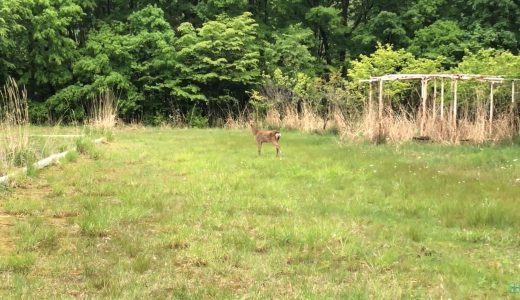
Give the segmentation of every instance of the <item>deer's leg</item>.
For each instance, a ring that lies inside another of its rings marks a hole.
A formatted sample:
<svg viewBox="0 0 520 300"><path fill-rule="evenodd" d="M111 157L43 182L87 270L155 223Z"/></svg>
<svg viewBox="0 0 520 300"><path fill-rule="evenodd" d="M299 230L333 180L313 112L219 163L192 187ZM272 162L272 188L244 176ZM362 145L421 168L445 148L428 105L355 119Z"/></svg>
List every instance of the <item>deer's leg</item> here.
<svg viewBox="0 0 520 300"><path fill-rule="evenodd" d="M276 157L280 157L279 156L281 153L281 151L279 143L276 141L271 142L273 143L273 144L276 148Z"/></svg>
<svg viewBox="0 0 520 300"><path fill-rule="evenodd" d="M257 141L259 142L257 142L258 153L259 157L261 154L262 142Z"/></svg>

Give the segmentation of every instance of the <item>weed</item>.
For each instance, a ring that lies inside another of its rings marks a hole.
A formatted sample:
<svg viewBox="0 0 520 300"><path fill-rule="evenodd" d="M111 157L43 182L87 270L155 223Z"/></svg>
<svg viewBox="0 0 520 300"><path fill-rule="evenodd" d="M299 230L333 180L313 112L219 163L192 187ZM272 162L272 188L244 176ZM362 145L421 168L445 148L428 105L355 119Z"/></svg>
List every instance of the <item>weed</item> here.
<svg viewBox="0 0 520 300"><path fill-rule="evenodd" d="M35 255L30 253L26 253L24 254L20 254L5 256L0 257L0 271L12 271L18 273L27 274L35 263L36 259Z"/></svg>
<svg viewBox="0 0 520 300"><path fill-rule="evenodd" d="M58 237L58 233L52 226L44 224L43 219L36 217L31 219L28 221L21 221L15 224L15 232L19 237L16 242L17 248L21 251L31 251L36 249L49 251L54 249L57 245Z"/></svg>
<svg viewBox="0 0 520 300"><path fill-rule="evenodd" d="M81 154L90 156L93 159L99 159L100 155L100 151L96 149L94 144L93 141L86 137L83 138L80 138L76 140L76 150Z"/></svg>
<svg viewBox="0 0 520 300"><path fill-rule="evenodd" d="M77 161L79 156L77 151L69 151L65 156L65 160L68 162L75 162Z"/></svg>

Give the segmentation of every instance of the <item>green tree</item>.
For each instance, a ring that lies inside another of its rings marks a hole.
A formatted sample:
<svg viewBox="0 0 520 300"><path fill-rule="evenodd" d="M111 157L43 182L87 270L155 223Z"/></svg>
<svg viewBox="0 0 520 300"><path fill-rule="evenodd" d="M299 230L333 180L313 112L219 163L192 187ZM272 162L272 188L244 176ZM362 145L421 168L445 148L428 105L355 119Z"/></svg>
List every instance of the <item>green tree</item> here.
<svg viewBox="0 0 520 300"><path fill-rule="evenodd" d="M103 90L110 89L117 91L122 97L119 105L123 115L131 113L137 109L139 102L143 97L137 90L130 80L131 69L129 63L132 59L128 45L128 38L125 34L125 24L116 22L111 26L104 24L99 30L90 32L80 58L73 64L73 72L75 79L75 83L63 88L47 100L51 113L58 116L67 116L68 120L81 121L86 115L86 110L89 101L95 97Z"/></svg>
<svg viewBox="0 0 520 300"><path fill-rule="evenodd" d="M51 95L59 88L66 85L72 79L72 71L71 66L77 56L77 43L73 36L76 25L84 15L81 7L73 0L9 0L1 3L0 35L4 40L0 48L4 55L8 55L9 60L2 59L2 69L20 80L19 83L27 85L32 99L40 101Z"/></svg>
<svg viewBox="0 0 520 300"><path fill-rule="evenodd" d="M74 74L77 79L77 83L62 90L48 101L54 110L74 109L79 110L99 93L107 89L116 90L121 97L119 106L124 116L166 114L172 106L170 93L172 88L171 80L175 75L176 70L174 42L174 33L169 23L165 20L163 11L155 6L148 6L129 16L126 24L115 22L111 25L102 25L100 29L89 36L81 58L74 65ZM62 105L69 102L69 106ZM76 116L81 114L76 111Z"/></svg>
<svg viewBox="0 0 520 300"><path fill-rule="evenodd" d="M353 97L359 101L364 101L365 97L366 84L360 83L360 80L369 78L372 76L380 76L388 74L411 73L432 73L440 71L442 58L435 60L425 59L423 58L419 59L415 58L413 54L403 49L395 50L389 45L378 45L378 49L369 56L361 55L358 60L354 60L348 76L350 81L349 86ZM396 102L401 103L410 100L409 93L414 84L402 81L389 81L385 83L385 94Z"/></svg>
<svg viewBox="0 0 520 300"><path fill-rule="evenodd" d="M334 51L331 49L337 49L339 45L341 45L346 29L341 18L341 10L334 7L317 6L310 9L306 15L306 19L311 25L313 27L319 41L319 44L317 56L325 60L326 63L330 65L333 60L333 56L337 56L338 50Z"/></svg>
<svg viewBox="0 0 520 300"><path fill-rule="evenodd" d="M195 7L196 14L204 21L213 20L218 16L222 14L225 14L229 16L236 16L240 15L246 11L248 7L248 0L200 0Z"/></svg>
<svg viewBox="0 0 520 300"><path fill-rule="evenodd" d="M234 18L222 16L213 21L206 22L202 27L195 29L190 23L184 23L178 28L180 35L176 42L176 48L181 69L182 86L193 87L189 90L198 94L190 93L187 98L194 100L204 100L208 114L216 118L221 112L223 106L229 110L236 107L247 100L246 91L259 82L260 78L258 45L256 43L256 31L257 25L248 12Z"/></svg>
<svg viewBox="0 0 520 300"><path fill-rule="evenodd" d="M178 71L174 46L175 38L174 32L170 25L166 20L163 11L156 6L150 5L132 14L128 18L128 35L127 46L132 59L130 65L130 77L133 84L143 95L144 103L141 104L142 110L145 115L163 115L168 113L175 105L171 96L171 90L176 87L171 85L171 80L175 78Z"/></svg>
<svg viewBox="0 0 520 300"><path fill-rule="evenodd" d="M279 68L285 73L290 75L294 75L299 72L304 72L310 74L314 74L314 65L315 59L310 50L313 45L313 34L312 30L305 28L300 24L296 24L275 32L272 34L273 38L273 43L264 41L264 58L265 70L269 75Z"/></svg>
<svg viewBox="0 0 520 300"><path fill-rule="evenodd" d="M467 41L467 35L454 21L440 20L427 27L418 30L415 35L408 48L408 50L418 57L423 57L431 59L435 59L441 55L445 58L444 64L448 67L454 66L464 55L464 50L473 47Z"/></svg>
<svg viewBox="0 0 520 300"><path fill-rule="evenodd" d="M500 75L512 78L520 78L520 56L511 54L511 52L489 48L487 49L482 49L475 53L469 53L463 57L462 62L453 70L458 73L477 74Z"/></svg>
<svg viewBox="0 0 520 300"><path fill-rule="evenodd" d="M353 41L361 51L365 53L373 51L376 47L378 43L383 44L392 44L399 48L405 47L408 43L409 39L406 32L403 22L399 16L393 12L383 11L369 20L365 26L359 28L354 32Z"/></svg>

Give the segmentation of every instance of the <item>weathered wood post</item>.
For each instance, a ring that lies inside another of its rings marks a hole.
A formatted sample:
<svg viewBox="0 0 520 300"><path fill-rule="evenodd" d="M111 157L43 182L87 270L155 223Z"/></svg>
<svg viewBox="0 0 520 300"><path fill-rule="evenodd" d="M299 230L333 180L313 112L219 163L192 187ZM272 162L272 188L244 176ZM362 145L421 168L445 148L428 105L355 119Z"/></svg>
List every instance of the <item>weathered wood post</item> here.
<svg viewBox="0 0 520 300"><path fill-rule="evenodd" d="M513 79L512 84L512 104L514 107L515 101L515 82Z"/></svg>
<svg viewBox="0 0 520 300"><path fill-rule="evenodd" d="M444 83L444 79L442 79L441 82L441 102L440 113L441 123L444 119L444 94L445 88Z"/></svg>
<svg viewBox="0 0 520 300"><path fill-rule="evenodd" d="M384 102L383 104L384 88L384 83L383 79L380 78L379 81L379 94L378 117L378 139L381 139L383 135L382 133L383 127L382 123L383 115L383 108Z"/></svg>
<svg viewBox="0 0 520 300"><path fill-rule="evenodd" d="M434 82L433 101L432 99L433 105L433 124L435 124L436 118L436 108L437 90L437 79L435 79Z"/></svg>
<svg viewBox="0 0 520 300"><path fill-rule="evenodd" d="M511 100L510 115L511 129L513 129L515 125L515 80L512 80L511 96Z"/></svg>
<svg viewBox="0 0 520 300"><path fill-rule="evenodd" d="M425 127L426 123L427 107L427 87L428 81L427 77L423 77L421 80L421 88L422 108L421 120L420 129L420 136L424 136Z"/></svg>
<svg viewBox="0 0 520 300"><path fill-rule="evenodd" d="M372 121L373 111L373 92L372 81L369 81L369 87L368 104L368 115L370 122Z"/></svg>
<svg viewBox="0 0 520 300"><path fill-rule="evenodd" d="M369 129L368 135L369 137L373 137L374 133L374 128L373 122L374 124L373 104L373 87L371 79L368 83L368 112L367 110L368 116L368 122L369 126L368 131Z"/></svg>
<svg viewBox="0 0 520 300"><path fill-rule="evenodd" d="M490 137L491 137L493 129L493 122L494 104L494 82L491 82L490 85L490 97L489 116L489 131Z"/></svg>
<svg viewBox="0 0 520 300"><path fill-rule="evenodd" d="M453 127L456 132L457 129L457 97L458 81L459 80L455 79L453 87Z"/></svg>

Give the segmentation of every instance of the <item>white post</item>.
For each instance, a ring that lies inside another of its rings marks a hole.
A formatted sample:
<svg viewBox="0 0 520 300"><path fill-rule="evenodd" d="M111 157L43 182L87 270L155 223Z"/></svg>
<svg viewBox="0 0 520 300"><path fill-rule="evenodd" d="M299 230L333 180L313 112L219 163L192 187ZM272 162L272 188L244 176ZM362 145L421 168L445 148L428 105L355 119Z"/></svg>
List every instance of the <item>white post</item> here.
<svg viewBox="0 0 520 300"><path fill-rule="evenodd" d="M512 104L513 106L515 102L515 82L513 79L512 84L512 94L511 98Z"/></svg>
<svg viewBox="0 0 520 300"><path fill-rule="evenodd" d="M437 79L435 79L434 83L433 100L433 120L435 123L436 117L436 106L437 90Z"/></svg>
<svg viewBox="0 0 520 300"><path fill-rule="evenodd" d="M427 101L427 87L428 81L424 76L421 80L421 88L422 108L421 122L420 129L420 136L424 136L425 127L426 123L426 119Z"/></svg>
<svg viewBox="0 0 520 300"><path fill-rule="evenodd" d="M458 81L459 80L455 79L454 86L453 95L454 93L453 110L453 123L455 130L457 127L457 95Z"/></svg>
<svg viewBox="0 0 520 300"><path fill-rule="evenodd" d="M441 112L440 118L441 116L441 123L444 119L444 79L442 79L441 82L441 108L440 106L441 111L440 114Z"/></svg>
<svg viewBox="0 0 520 300"><path fill-rule="evenodd" d="M490 87L490 98L489 117L489 133L491 136L492 132L493 119L494 105L494 94L493 96L494 90L494 82L491 82Z"/></svg>
<svg viewBox="0 0 520 300"><path fill-rule="evenodd" d="M368 104L368 116L370 121L372 120L372 116L373 102L373 96L372 85L372 81L370 81L369 83L369 87Z"/></svg>
<svg viewBox="0 0 520 300"><path fill-rule="evenodd" d="M381 138L382 134L382 127L383 109L383 105L384 87L384 83L382 79L380 79L379 82L379 96L378 117L378 127L379 125L378 132L379 138Z"/></svg>

